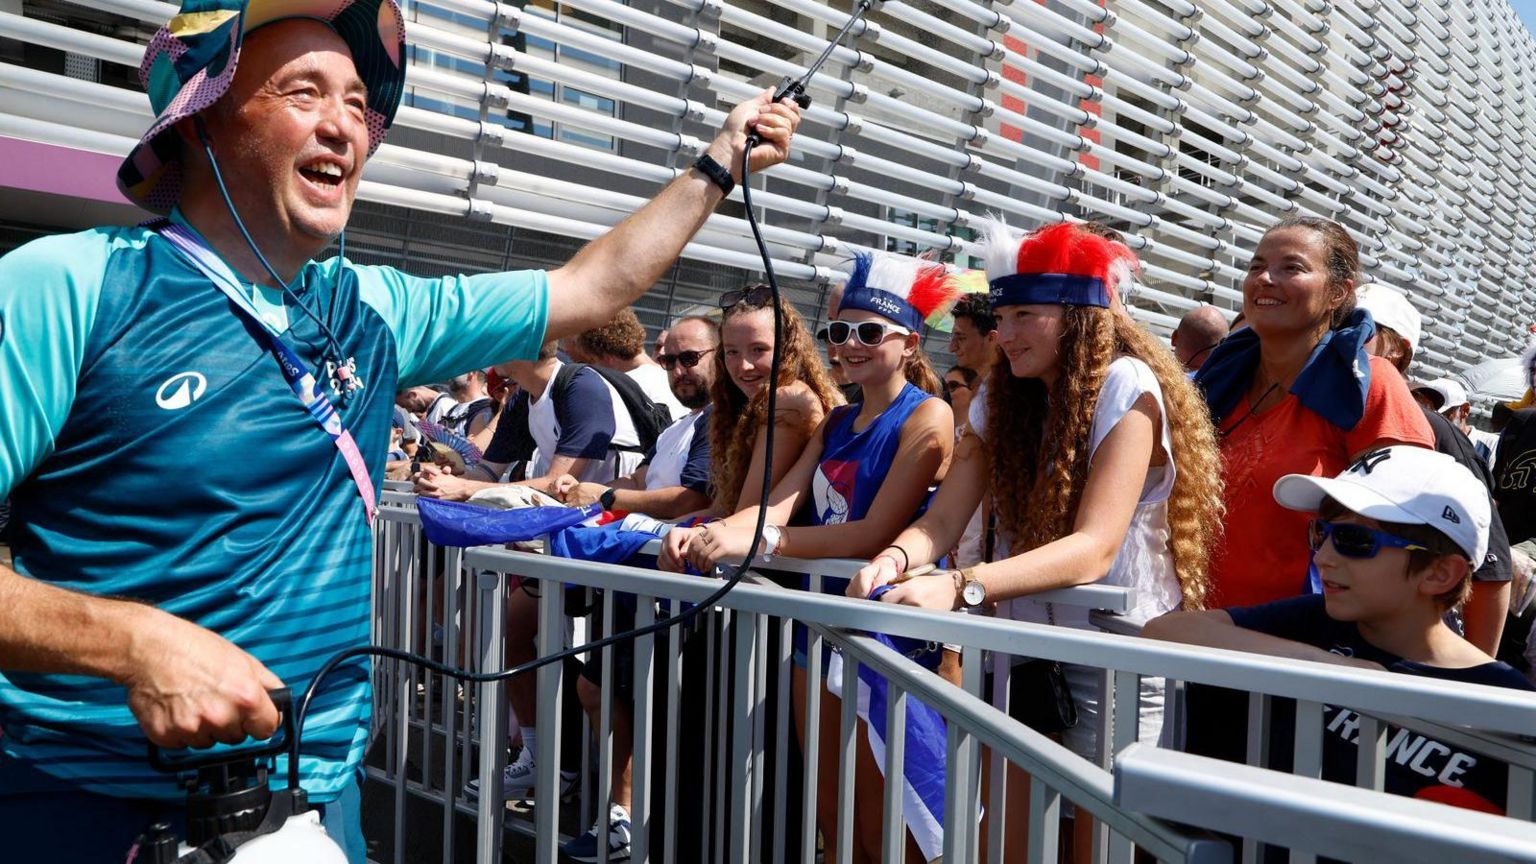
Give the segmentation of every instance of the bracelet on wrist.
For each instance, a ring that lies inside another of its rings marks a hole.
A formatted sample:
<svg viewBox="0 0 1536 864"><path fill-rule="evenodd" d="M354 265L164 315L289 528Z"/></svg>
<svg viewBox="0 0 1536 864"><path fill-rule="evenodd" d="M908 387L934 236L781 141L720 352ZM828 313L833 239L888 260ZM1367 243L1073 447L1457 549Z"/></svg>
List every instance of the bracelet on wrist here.
<svg viewBox="0 0 1536 864"><path fill-rule="evenodd" d="M906 551L895 543L883 548L876 557L887 557L894 561L896 560L888 555L884 554L888 550L895 550L901 553L902 559L898 572L905 572L910 569L910 558Z"/></svg>

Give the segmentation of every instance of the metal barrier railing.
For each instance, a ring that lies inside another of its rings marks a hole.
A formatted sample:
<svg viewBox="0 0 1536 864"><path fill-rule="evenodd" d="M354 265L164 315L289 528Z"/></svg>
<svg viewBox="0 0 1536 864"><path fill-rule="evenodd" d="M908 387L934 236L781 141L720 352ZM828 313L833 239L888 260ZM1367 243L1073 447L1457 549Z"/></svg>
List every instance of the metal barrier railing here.
<svg viewBox="0 0 1536 864"><path fill-rule="evenodd" d="M1137 744L1120 753L1115 762L1115 802L1130 810L1286 846L1310 855L1323 855L1355 861L1375 860L1385 844L1413 852L1397 860L1456 862L1462 864L1490 862L1536 862L1536 825L1446 805L1335 784Z"/></svg>
<svg viewBox="0 0 1536 864"><path fill-rule="evenodd" d="M837 832L822 838L828 860L852 861L854 734L852 700L846 700L832 741L805 734L804 777L792 783L791 627L808 627L807 678L819 681L823 643L841 652L846 685L864 664L890 680L893 717L913 698L940 712L948 726L943 858L954 861L1054 860L1057 816L1064 800L1095 819L1090 860L1128 862L1138 847L1163 860L1226 860L1228 845L1117 803L1111 790L1114 759L1140 737L1136 720L1143 678L1216 685L1248 692L1254 706L1249 739L1259 740L1272 698L1298 699L1295 774L1319 776L1323 704L1348 706L1362 714L1361 741L1385 741L1388 722L1509 763L1509 814L1529 821L1536 751L1523 737L1536 730L1536 698L1527 693L1314 664L975 616L950 615L781 588L758 579L741 585L688 630L704 647L684 661L684 634L640 637L633 645L633 860L811 861L818 849L816 768L822 747L834 747L838 758ZM560 797L561 703L568 683L557 666L538 671L537 778L532 820L506 819L499 780L505 761L506 703L498 685L466 687L386 662L376 668L379 744L370 760L370 775L394 788L396 861L401 855L408 796L442 804L443 860L453 860L457 814L473 817L477 861L498 861L505 829L533 834L535 861L554 862L562 833ZM431 651L481 672L501 669L508 576L603 590L603 634L613 627L616 593L636 594L636 627L709 596L719 581L496 549L436 550L424 543L409 496L387 491L379 522L376 636L384 645ZM1004 714L1009 657L1038 657L1099 669L1104 693L1095 758L1084 759ZM576 832L609 800L614 676L603 674L599 722L583 725ZM958 688L861 634L865 630L961 646L962 687ZM1008 848L1023 833L1000 818L963 819L964 813L1008 813L1003 779L1010 765L1028 775L1028 848ZM559 591L540 591L538 653L554 653L571 638ZM900 797L888 793L880 813L878 848L884 860L904 860ZM1092 586L1059 594L1055 601L1125 609L1135 604L1118 589ZM776 560L775 564L820 578L847 575L854 563ZM1380 789L1386 748L1365 746L1358 785ZM821 728L823 689L811 687L803 709L806 730ZM886 741L886 777L899 777L905 747L899 737ZM705 769L680 778L679 754L704 754ZM701 738L678 738L690 713L705 715ZM992 652L993 691L983 693L984 652ZM481 781L478 803L462 793L469 778ZM1244 859L1254 859L1258 835L1244 843ZM1115 616L1100 611L1094 620L1117 629ZM683 701L685 680L704 692ZM1253 745L1249 762L1263 765L1262 747ZM612 649L602 649L605 668L613 668Z"/></svg>

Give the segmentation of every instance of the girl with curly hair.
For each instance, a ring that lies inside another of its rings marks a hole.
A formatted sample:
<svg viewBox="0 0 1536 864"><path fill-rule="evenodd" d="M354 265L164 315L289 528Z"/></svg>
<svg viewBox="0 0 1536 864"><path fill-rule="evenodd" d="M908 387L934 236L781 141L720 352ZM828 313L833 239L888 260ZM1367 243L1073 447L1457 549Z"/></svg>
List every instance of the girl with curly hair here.
<svg viewBox="0 0 1536 864"><path fill-rule="evenodd" d="M1176 608L1203 608L1207 586L1207 559L1221 516L1220 472L1215 436L1203 402L1172 353L1132 320L1116 298L1118 284L1130 277L1138 261L1126 246L1074 224L1056 224L1017 240L1002 223L994 223L984 243L1002 362L993 367L984 398L972 406L971 433L958 445L953 464L928 511L857 574L848 594L861 597L913 567L935 561L953 545L985 492L991 491L997 525L994 560L974 567L909 578L880 599L935 609L977 611L1008 600L1003 612L1017 619L1091 630L1086 610L1030 600L1028 595L1077 585L1104 583L1135 588L1138 606L1127 616L1139 623ZM1018 693L1018 688L1060 682L1016 671L1011 709L1038 727L1059 733L1080 756L1094 757L1101 670L1066 666L1065 677L1078 720L1027 715L1051 697L1047 692ZM1140 738L1156 740L1161 729L1164 682L1143 678ZM1009 802L1027 801L1022 781L1011 775ZM1086 840L1091 820L1078 820L1078 837Z"/></svg>

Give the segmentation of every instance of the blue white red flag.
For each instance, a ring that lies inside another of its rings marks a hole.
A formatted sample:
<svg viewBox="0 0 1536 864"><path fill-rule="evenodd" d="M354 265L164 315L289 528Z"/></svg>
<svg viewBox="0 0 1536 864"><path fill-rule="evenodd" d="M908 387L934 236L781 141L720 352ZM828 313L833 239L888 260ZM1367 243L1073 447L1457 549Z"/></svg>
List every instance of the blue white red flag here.
<svg viewBox="0 0 1536 864"><path fill-rule="evenodd" d="M925 859L933 860L942 856L943 838L944 794L947 770L947 728L941 713L915 698L909 698L904 712L903 817ZM861 665L858 672L856 714L866 722L868 741L875 760L884 773L886 744L890 726L887 714L888 679L866 665ZM928 646L915 640L878 633L870 633L871 638L906 657ZM840 652L833 652L827 671L827 686L832 695L842 698L843 659ZM874 600L881 593L878 588Z"/></svg>

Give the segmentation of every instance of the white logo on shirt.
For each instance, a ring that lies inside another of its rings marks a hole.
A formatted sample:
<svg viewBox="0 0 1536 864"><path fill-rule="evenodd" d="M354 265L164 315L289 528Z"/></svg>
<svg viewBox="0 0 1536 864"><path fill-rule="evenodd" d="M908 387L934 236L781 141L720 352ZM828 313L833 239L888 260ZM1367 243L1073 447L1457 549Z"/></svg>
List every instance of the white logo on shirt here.
<svg viewBox="0 0 1536 864"><path fill-rule="evenodd" d="M206 379L201 373L190 371L172 376L160 385L155 397L157 405L164 410L183 410L202 397L206 389L207 383Z"/></svg>

